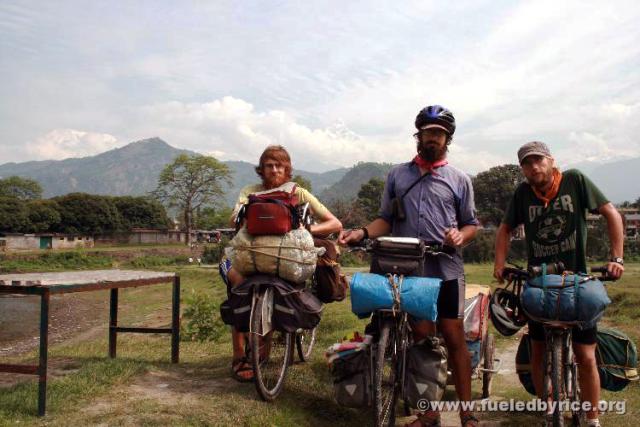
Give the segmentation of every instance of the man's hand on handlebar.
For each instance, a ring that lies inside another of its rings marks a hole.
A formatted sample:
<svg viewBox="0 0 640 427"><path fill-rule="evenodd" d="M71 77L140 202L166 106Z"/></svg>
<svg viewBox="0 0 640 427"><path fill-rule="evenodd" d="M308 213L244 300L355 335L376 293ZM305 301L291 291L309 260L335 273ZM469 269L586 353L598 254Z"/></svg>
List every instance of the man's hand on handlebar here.
<svg viewBox="0 0 640 427"><path fill-rule="evenodd" d="M609 262L606 267L607 267L607 275L613 279L613 280L617 280L621 278L623 274L624 270L624 266L621 264L614 262Z"/></svg>
<svg viewBox="0 0 640 427"><path fill-rule="evenodd" d="M445 231L444 239L443 244L449 246L457 248L461 246L464 242L464 237L462 233L456 228L453 227L446 230Z"/></svg>
<svg viewBox="0 0 640 427"><path fill-rule="evenodd" d="M348 230L344 230L340 232L338 239L338 245L345 246L352 245L361 241L364 237L364 231L361 229L350 229Z"/></svg>

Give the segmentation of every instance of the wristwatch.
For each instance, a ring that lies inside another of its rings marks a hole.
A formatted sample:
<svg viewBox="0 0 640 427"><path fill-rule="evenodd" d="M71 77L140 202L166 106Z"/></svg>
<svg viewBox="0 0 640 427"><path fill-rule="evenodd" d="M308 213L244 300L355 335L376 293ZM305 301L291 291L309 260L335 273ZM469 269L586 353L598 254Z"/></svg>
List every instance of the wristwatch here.
<svg viewBox="0 0 640 427"><path fill-rule="evenodd" d="M624 265L624 262L622 257L612 257L610 260L610 262L619 263L617 264Z"/></svg>

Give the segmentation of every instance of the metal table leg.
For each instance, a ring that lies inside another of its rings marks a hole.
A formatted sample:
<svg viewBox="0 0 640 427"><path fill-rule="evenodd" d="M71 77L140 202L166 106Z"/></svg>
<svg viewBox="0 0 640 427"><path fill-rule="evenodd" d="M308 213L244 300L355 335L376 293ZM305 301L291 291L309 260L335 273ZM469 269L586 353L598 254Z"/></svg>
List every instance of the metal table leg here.
<svg viewBox="0 0 640 427"><path fill-rule="evenodd" d="M180 329L180 277L176 276L173 281L172 304L172 322L171 329L172 327L171 348L171 357L172 363L179 363L179 351Z"/></svg>
<svg viewBox="0 0 640 427"><path fill-rule="evenodd" d="M110 306L109 329L109 358L116 358L117 338L117 329L118 321L117 317L118 313L118 288L113 288L110 292Z"/></svg>
<svg viewBox="0 0 640 427"><path fill-rule="evenodd" d="M38 416L44 416L46 411L46 391L47 383L48 343L49 321L49 312L50 294L48 290L45 290L41 295L40 332L39 364L38 368L39 382L38 405Z"/></svg>

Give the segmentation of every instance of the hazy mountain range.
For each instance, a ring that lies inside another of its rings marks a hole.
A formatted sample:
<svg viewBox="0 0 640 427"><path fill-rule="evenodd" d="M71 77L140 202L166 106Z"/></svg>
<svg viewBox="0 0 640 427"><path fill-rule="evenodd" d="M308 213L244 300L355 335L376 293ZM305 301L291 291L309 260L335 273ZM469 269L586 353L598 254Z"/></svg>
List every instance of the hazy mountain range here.
<svg viewBox="0 0 640 427"><path fill-rule="evenodd" d="M0 178L15 175L32 178L41 184L46 198L73 192L83 192L95 194L126 195L143 195L155 189L160 171L178 155L183 153L192 154L195 152L174 148L158 137L131 143L123 147L108 151L94 156L61 160L33 161L21 163L8 163L0 165ZM348 199L355 198L360 186L373 177L384 178L392 165L364 162L349 168L341 168L322 173L294 170L294 174L300 174L311 182L313 192L326 202L335 198ZM605 164L585 163L576 166L588 174L612 202L634 201L640 197L640 183L634 178L640 167L640 157ZM257 176L254 169L255 164L241 161L225 161L233 173L233 185L225 191L226 204L232 204L243 186L257 182Z"/></svg>

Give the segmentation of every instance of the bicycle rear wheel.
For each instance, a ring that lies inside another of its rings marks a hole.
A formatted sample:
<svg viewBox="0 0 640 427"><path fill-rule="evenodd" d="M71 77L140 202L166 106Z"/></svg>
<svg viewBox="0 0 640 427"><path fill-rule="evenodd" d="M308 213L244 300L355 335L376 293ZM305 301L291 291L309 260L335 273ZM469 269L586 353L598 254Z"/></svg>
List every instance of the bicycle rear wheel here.
<svg viewBox="0 0 640 427"><path fill-rule="evenodd" d="M374 376L374 398L375 424L377 427L384 426L395 426L395 409L398 398L399 391L397 385L397 359L395 329L393 321L389 319L384 320L380 319L380 334L377 346L376 353Z"/></svg>
<svg viewBox="0 0 640 427"><path fill-rule="evenodd" d="M316 339L316 335L317 327L312 329L303 329L298 331L295 338L297 351L300 361L305 362L309 360L311 356L312 352Z"/></svg>
<svg viewBox="0 0 640 427"><path fill-rule="evenodd" d="M252 309L251 332L250 338L255 387L260 397L266 401L272 401L282 392L287 369L292 358L293 344L292 333L273 331L262 334L263 328L263 315L270 315L272 307L272 289L268 288L260 292Z"/></svg>

